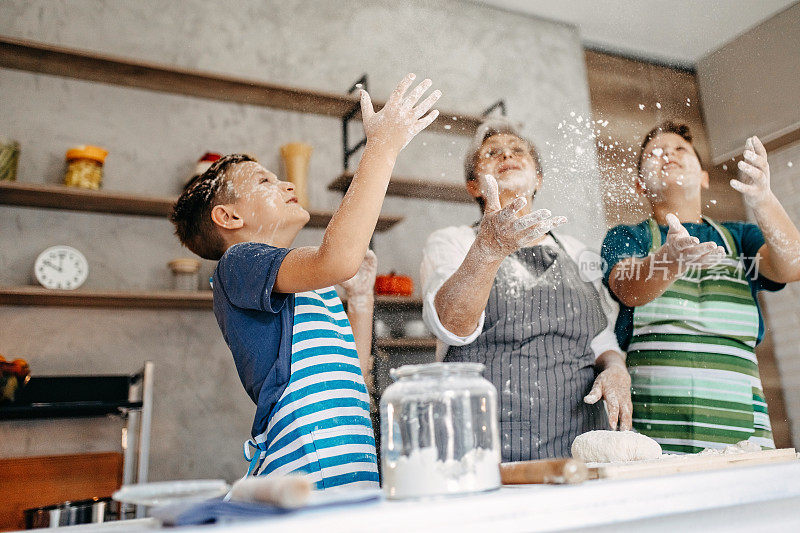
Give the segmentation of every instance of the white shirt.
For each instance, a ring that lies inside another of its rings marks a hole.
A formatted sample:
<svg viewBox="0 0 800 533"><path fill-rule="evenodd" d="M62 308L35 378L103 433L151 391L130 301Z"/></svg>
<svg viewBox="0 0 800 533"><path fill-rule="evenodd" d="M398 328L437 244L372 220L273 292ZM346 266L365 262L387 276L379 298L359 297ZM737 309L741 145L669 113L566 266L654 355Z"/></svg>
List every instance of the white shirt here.
<svg viewBox="0 0 800 533"><path fill-rule="evenodd" d="M485 311L482 312L475 331L467 336L458 336L448 330L442 325L435 307L434 299L440 288L460 267L476 237L476 230L468 226L452 226L435 231L428 238L424 249L420 272L423 301L423 320L437 338L437 358L441 360L448 346L462 346L472 343L482 332L485 319ZM618 305L610 296L600 278L592 282L600 297L600 302L607 319L607 326L592 341L590 346L596 358L606 351L612 350L621 353L614 331L618 310ZM568 256L577 263L581 254L588 250L587 246L573 237L566 235L556 235ZM551 236L547 235L541 244L555 247L559 246Z"/></svg>

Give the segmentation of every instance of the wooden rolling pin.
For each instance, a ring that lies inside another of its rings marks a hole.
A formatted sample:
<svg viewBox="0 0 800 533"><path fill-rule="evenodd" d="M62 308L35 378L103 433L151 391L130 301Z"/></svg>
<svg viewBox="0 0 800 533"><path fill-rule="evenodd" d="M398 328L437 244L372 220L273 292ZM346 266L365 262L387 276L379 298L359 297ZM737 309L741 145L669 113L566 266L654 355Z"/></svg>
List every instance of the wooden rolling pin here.
<svg viewBox="0 0 800 533"><path fill-rule="evenodd" d="M584 462L570 458L550 459L503 463L499 464L502 484L570 484L583 482L588 479L588 470Z"/></svg>
<svg viewBox="0 0 800 533"><path fill-rule="evenodd" d="M266 503L278 507L289 509L295 509L305 506L309 501L312 489L311 483L306 477L296 474L291 474L284 476L273 476L263 477L259 476L249 477L236 481L225 499L234 501Z"/></svg>

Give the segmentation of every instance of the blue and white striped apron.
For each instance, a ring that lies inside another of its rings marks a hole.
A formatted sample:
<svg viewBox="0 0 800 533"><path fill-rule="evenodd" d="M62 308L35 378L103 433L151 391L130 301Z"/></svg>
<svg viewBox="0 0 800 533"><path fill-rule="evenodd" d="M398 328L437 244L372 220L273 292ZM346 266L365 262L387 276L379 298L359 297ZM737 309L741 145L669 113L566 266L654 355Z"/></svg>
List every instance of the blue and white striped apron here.
<svg viewBox="0 0 800 533"><path fill-rule="evenodd" d="M267 431L244 443L244 453L250 464L247 475L279 475L304 472L319 490L336 487L357 488L379 488L375 442L369 412L369 401L350 324L341 302L333 288L299 293L295 297L290 381L270 416Z"/></svg>

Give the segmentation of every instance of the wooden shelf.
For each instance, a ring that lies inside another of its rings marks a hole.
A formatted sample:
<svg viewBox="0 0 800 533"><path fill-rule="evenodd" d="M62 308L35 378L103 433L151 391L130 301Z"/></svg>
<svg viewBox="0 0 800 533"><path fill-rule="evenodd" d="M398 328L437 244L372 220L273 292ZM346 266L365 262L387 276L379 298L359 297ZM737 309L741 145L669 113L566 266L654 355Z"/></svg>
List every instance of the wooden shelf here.
<svg viewBox="0 0 800 533"><path fill-rule="evenodd" d="M0 288L0 305L51 306L72 307L121 308L180 309L212 309L212 291L136 291L54 290L33 286L7 287Z"/></svg>
<svg viewBox="0 0 800 533"><path fill-rule="evenodd" d="M73 291L47 289L37 286L20 286L16 287L0 287L0 305L53 306L77 307L165 308L182 309L211 309L213 301L212 291L171 291L167 290L155 291L107 291L78 289ZM421 307L422 302L419 298L407 297L376 296L375 301L376 307L402 309L415 309Z"/></svg>
<svg viewBox="0 0 800 533"><path fill-rule="evenodd" d="M464 185L457 185L438 183L422 178L399 177L393 176L387 190L387 195L430 200L435 200L473 204L476 200L468 193ZM327 188L330 190L346 192L353 178L353 172L340 174Z"/></svg>
<svg viewBox="0 0 800 533"><path fill-rule="evenodd" d="M375 295L375 303L376 307L401 310L401 309L416 310L422 308L422 299L415 297L391 296Z"/></svg>
<svg viewBox="0 0 800 533"><path fill-rule="evenodd" d="M117 57L37 42L0 36L0 67L161 92L268 107L305 113L342 117L358 104L358 98L273 84L257 80L224 75ZM439 118L429 127L429 131L471 136L476 130L481 121L481 117L460 114L441 110ZM374 101L376 108L382 107L383 102Z"/></svg>
<svg viewBox="0 0 800 533"><path fill-rule="evenodd" d="M58 185L39 185L14 182L0 182L0 204L27 207L35 207L66 210L116 214L163 217L168 216L177 197L153 197L106 191L96 191ZM320 211L309 211L311 216L307 228L326 228L333 213ZM381 216L376 225L376 231L380 232L388 230L404 218L396 216Z"/></svg>
<svg viewBox="0 0 800 533"><path fill-rule="evenodd" d="M0 182L0 204L28 207L37 207L66 210L116 214L164 217L168 216L177 197L152 197L104 191L96 191L60 185L49 185L27 184L16 182Z"/></svg>
<svg viewBox="0 0 800 533"><path fill-rule="evenodd" d="M376 347L384 349L423 350L436 350L436 338L376 338L375 343Z"/></svg>

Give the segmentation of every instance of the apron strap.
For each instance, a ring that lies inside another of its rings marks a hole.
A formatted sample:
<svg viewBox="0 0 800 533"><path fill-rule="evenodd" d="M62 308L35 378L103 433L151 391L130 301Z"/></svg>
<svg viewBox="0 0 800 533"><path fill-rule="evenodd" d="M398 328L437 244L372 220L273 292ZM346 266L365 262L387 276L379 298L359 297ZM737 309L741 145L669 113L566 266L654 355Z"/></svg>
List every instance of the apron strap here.
<svg viewBox="0 0 800 533"><path fill-rule="evenodd" d="M661 247L662 243L661 234L659 226L655 219L652 217L647 220L651 235L651 245L650 252L654 252Z"/></svg>
<svg viewBox="0 0 800 533"><path fill-rule="evenodd" d="M243 454L245 458L249 463L249 466L245 477L250 476L260 465L266 455L266 447L265 443L261 442L256 443L254 439L249 439L243 443Z"/></svg>
<svg viewBox="0 0 800 533"><path fill-rule="evenodd" d="M703 219L717 231L724 242L730 256L734 258L738 258L738 248L732 235L728 229L707 216L703 216Z"/></svg>
<svg viewBox="0 0 800 533"><path fill-rule="evenodd" d="M557 238L555 234L550 231L549 231L545 234L548 235L554 240L557 245L562 251L566 252L566 248L565 250L563 243L559 240L561 239Z"/></svg>

